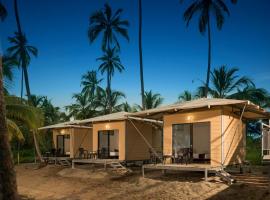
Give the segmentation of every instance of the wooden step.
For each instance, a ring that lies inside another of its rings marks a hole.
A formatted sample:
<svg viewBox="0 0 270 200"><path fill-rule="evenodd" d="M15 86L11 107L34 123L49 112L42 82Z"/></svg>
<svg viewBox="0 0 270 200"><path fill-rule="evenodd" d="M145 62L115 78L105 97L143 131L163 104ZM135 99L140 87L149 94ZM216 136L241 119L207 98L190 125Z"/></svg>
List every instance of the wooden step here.
<svg viewBox="0 0 270 200"><path fill-rule="evenodd" d="M234 181L234 180L231 175L227 172L223 170L218 170L220 171L216 171L216 176L220 177L222 179L220 180L226 181L230 186Z"/></svg>

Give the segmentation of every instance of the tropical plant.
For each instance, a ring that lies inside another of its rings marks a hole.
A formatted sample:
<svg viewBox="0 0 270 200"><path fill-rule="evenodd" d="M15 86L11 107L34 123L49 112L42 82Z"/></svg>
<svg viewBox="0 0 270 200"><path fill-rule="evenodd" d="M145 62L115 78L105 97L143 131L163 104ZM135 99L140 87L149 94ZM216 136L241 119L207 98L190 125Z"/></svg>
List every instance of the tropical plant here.
<svg viewBox="0 0 270 200"><path fill-rule="evenodd" d="M229 95L233 93L238 89L238 90L247 86L254 86L254 84L251 80L251 79L245 76L240 76L236 74L239 70L238 68L227 68L226 66L222 66L218 68L215 68L211 74L211 85L212 85L209 90L210 93L213 97L218 98L225 98Z"/></svg>
<svg viewBox="0 0 270 200"><path fill-rule="evenodd" d="M30 130L31 131L35 131L40 127L43 125L43 119L44 121L43 115L41 110L32 106L29 106L27 102L26 101L14 96L6 96L5 98L6 106L6 110L7 124L10 136L10 140L12 138L16 138L20 140L24 140L23 134L20 129L15 122L19 121L24 123Z"/></svg>
<svg viewBox="0 0 270 200"><path fill-rule="evenodd" d="M132 106L126 101L127 102L122 103L121 106L121 110L127 112L136 112L137 111L136 107Z"/></svg>
<svg viewBox="0 0 270 200"><path fill-rule="evenodd" d="M102 82L102 79L98 79L96 70L95 72L93 69L92 71L88 71L82 76L81 85L82 87L83 85L82 93L84 93L88 95L90 97L94 97L99 87L100 88L99 84Z"/></svg>
<svg viewBox="0 0 270 200"><path fill-rule="evenodd" d="M7 11L3 4L0 2L0 18L2 22L6 17L7 15Z"/></svg>
<svg viewBox="0 0 270 200"><path fill-rule="evenodd" d="M265 89L261 88L257 88L254 86L248 86L241 90L239 88L238 91L228 96L228 98L235 99L245 100L249 100L257 105L258 105L263 108L270 108L270 96L269 92Z"/></svg>
<svg viewBox="0 0 270 200"><path fill-rule="evenodd" d="M120 49L120 45L117 38L117 35L120 35L129 41L129 39L127 27L129 26L129 22L126 20L122 20L120 15L123 11L122 9L118 9L115 13L113 13L111 8L107 2L104 6L104 10L99 10L93 13L90 17L90 25L88 31L88 36L91 43L92 43L96 40L98 36L102 34L102 50L105 51L106 49L110 49L112 47L109 45L116 45L118 49Z"/></svg>
<svg viewBox="0 0 270 200"><path fill-rule="evenodd" d="M145 95L144 88L144 81L143 68L143 64L142 47L142 2L143 1L139 0L139 41L138 39L139 45L139 50L140 66L140 74L141 90L141 99L142 103L141 106L144 111L145 108L145 104L144 93Z"/></svg>
<svg viewBox="0 0 270 200"><path fill-rule="evenodd" d="M97 94L97 98L99 114L106 114L114 112L117 112L122 110L121 108L122 104L120 102L121 99L125 98L125 94L123 92L117 91L112 90L111 95L111 97L108 97L108 92L102 88L99 88ZM109 102L111 100L111 107L110 109Z"/></svg>
<svg viewBox="0 0 270 200"><path fill-rule="evenodd" d="M8 94L8 89L11 84L11 83L13 80L13 71L14 67L18 65L17 61L11 57L3 55L5 56L2 57L3 63L3 73L4 89L4 93L7 94Z"/></svg>
<svg viewBox="0 0 270 200"><path fill-rule="evenodd" d="M101 61L101 63L99 67L99 71L100 70L102 74L107 73L107 81L108 103L110 114L112 111L113 97L111 93L111 81L114 74L116 70L120 72L120 73L124 70L124 66L121 63L120 58L118 54L118 51L116 47L115 47L111 49L110 48L105 51L103 56L97 59L99 61Z"/></svg>
<svg viewBox="0 0 270 200"><path fill-rule="evenodd" d="M46 97L44 96L35 95L31 94L31 101L33 106L36 107L41 107L43 102L44 102L44 101Z"/></svg>
<svg viewBox="0 0 270 200"><path fill-rule="evenodd" d="M73 94L73 99L75 99L75 103L74 103L71 105L65 107L69 114L69 117L73 117L76 119L84 119L96 116L97 112L96 110L97 106L97 102L95 100L89 101L89 97L87 94L83 93Z"/></svg>
<svg viewBox="0 0 270 200"><path fill-rule="evenodd" d="M150 109L155 108L161 105L162 104L164 99L163 99L159 93L153 93L151 89L150 91L145 91L144 97L145 99L145 109ZM136 106L138 110L143 110L143 108L139 105Z"/></svg>
<svg viewBox="0 0 270 200"><path fill-rule="evenodd" d="M16 32L14 36L15 37L9 37L8 39L12 46L7 49L7 52L15 59L16 59L19 64L19 68L20 66L22 70L22 81L24 75L24 79L26 88L27 96L30 103L31 100L31 94L29 82L27 67L29 66L31 59L31 57L32 55L36 57L38 52L38 50L34 47L29 45L25 35L22 34L22 35ZM22 90L21 93L22 95Z"/></svg>
<svg viewBox="0 0 270 200"><path fill-rule="evenodd" d="M186 23L186 26L189 26L190 21L193 17L194 15L198 14L199 18L199 29L200 33L204 34L207 29L208 37L208 61L207 72L206 83L205 87L204 96L207 97L209 88L210 75L211 67L211 16L215 16L216 23L218 30L222 30L221 29L224 23L225 18L225 14L230 15L229 10L227 6L224 1L225 0L196 0L191 3L191 4L185 11L183 16ZM236 3L238 1L236 0L231 0L232 3Z"/></svg>
<svg viewBox="0 0 270 200"><path fill-rule="evenodd" d="M193 100L195 98L190 91L186 90L184 92L179 95L178 100L181 102Z"/></svg>
<svg viewBox="0 0 270 200"><path fill-rule="evenodd" d="M0 197L4 199L16 200L18 197L16 178L16 174L14 168L8 135L8 129L6 125L7 120L6 119L5 101L4 97L4 93L2 63L2 55L0 51L0 142L0 158L1 168L0 166L1 172L1 181L2 181L0 189ZM7 14L7 12L4 5L0 1L0 20L2 21L6 18Z"/></svg>

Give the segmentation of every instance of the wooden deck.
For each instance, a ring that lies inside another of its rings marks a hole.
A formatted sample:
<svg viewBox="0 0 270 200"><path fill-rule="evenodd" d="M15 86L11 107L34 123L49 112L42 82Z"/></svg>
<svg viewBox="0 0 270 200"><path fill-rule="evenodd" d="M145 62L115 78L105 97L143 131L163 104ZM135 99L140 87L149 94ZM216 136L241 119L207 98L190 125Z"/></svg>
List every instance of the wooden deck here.
<svg viewBox="0 0 270 200"><path fill-rule="evenodd" d="M221 167L214 167L209 164L186 164L188 165L182 164L147 164L142 166L142 172L143 178L145 175L145 169L153 169L162 170L164 174L167 171L165 170L183 171L201 171L205 173L205 180L207 181L209 171L210 173L215 172L221 169Z"/></svg>
<svg viewBox="0 0 270 200"><path fill-rule="evenodd" d="M73 159L72 162L72 166L73 170L75 167L75 163L88 164L102 164L104 165L104 169L106 169L107 165L115 162L119 162L119 160L117 159Z"/></svg>

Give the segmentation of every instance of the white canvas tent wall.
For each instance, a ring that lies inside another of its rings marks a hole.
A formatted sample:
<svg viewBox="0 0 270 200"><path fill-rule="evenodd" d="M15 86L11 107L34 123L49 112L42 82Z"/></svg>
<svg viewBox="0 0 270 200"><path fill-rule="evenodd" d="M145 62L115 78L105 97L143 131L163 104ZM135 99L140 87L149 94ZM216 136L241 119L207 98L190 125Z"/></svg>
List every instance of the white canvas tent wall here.
<svg viewBox="0 0 270 200"><path fill-rule="evenodd" d="M270 126L266 124L262 123L262 161L265 162L270 162Z"/></svg>

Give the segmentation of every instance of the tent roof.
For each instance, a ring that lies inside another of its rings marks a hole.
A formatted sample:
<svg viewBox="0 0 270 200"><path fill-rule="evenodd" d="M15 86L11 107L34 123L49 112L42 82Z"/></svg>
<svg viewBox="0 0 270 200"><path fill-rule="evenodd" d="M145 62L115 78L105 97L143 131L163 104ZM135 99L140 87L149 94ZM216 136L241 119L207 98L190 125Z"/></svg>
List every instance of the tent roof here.
<svg viewBox="0 0 270 200"><path fill-rule="evenodd" d="M222 99L212 98L203 98L190 101L178 103L173 104L143 111L135 112L136 113L120 112L114 113L96 117L83 120L77 120L58 124L44 127L43 127L38 130L46 129L61 128L74 127L77 125L78 128L84 126L78 126L78 124L83 124L99 122L112 121L119 121L127 119L129 117L153 118L152 119L162 118L164 113L169 113L178 112L182 110L189 110L201 108L209 108L217 106L233 106L242 109L246 105L244 116L245 118L252 119L270 118L270 113L265 111L265 110L247 100ZM87 125L83 127L88 127Z"/></svg>
<svg viewBox="0 0 270 200"><path fill-rule="evenodd" d="M269 118L270 116L269 112L267 112L263 109L247 100L224 99L212 98L202 98L200 99L199 99L173 104L156 108L138 112L130 114L130 116L146 117L148 116L166 112L175 112L183 110L202 108L210 108L216 106L225 106L234 105L240 108L243 108L245 104L246 106L245 112L247 112L246 117L249 118Z"/></svg>
<svg viewBox="0 0 270 200"><path fill-rule="evenodd" d="M74 125L72 124L61 123L53 125L52 125L39 128L38 130L52 129L56 129L69 128L79 128L86 129L90 129L93 127L88 126Z"/></svg>

